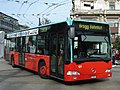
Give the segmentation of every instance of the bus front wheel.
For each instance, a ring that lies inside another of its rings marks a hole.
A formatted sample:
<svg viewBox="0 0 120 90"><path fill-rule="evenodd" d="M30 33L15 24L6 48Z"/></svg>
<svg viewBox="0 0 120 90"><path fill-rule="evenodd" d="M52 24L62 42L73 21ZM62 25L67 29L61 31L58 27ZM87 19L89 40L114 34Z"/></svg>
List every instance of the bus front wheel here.
<svg viewBox="0 0 120 90"><path fill-rule="evenodd" d="M46 74L47 73L47 69L46 65L44 61L43 61L39 63L38 68L38 74L40 77L45 79L48 78Z"/></svg>

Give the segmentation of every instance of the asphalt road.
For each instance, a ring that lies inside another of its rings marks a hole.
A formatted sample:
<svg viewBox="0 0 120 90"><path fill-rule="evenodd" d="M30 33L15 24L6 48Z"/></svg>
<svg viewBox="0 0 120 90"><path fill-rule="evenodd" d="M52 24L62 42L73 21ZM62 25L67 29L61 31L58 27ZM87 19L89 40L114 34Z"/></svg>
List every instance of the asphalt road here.
<svg viewBox="0 0 120 90"><path fill-rule="evenodd" d="M120 90L120 66L117 66L112 69L113 73L113 77L109 79L96 80L88 81L81 81L76 83L70 84L66 84L58 80L52 78L48 79L41 79L36 73L32 72L29 71L22 68L16 67L18 68L12 68L11 65L10 65L5 61L1 59L0 60L0 90Z"/></svg>

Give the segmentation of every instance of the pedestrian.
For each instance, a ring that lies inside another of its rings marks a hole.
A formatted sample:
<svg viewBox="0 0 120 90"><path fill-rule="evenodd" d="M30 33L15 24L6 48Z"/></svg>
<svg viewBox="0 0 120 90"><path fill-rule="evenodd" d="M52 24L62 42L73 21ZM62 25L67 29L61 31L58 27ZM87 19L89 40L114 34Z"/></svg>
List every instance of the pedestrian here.
<svg viewBox="0 0 120 90"><path fill-rule="evenodd" d="M113 67L117 66L115 64L115 57L116 51L113 47L112 52L112 67Z"/></svg>

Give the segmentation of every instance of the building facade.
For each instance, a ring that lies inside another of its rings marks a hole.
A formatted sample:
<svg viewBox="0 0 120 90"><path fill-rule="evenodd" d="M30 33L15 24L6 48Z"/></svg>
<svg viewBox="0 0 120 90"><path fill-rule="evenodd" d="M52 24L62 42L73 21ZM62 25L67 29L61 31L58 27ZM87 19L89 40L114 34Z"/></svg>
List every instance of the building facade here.
<svg viewBox="0 0 120 90"><path fill-rule="evenodd" d="M12 17L5 14L1 12L0 13L0 31L4 31L5 33L12 32L15 30L19 30L19 25L18 20Z"/></svg>
<svg viewBox="0 0 120 90"><path fill-rule="evenodd" d="M120 35L120 0L72 0L72 6L73 4L70 16L73 19L77 19L77 20L79 19L90 20L102 22L108 22L110 24L110 28L112 36L112 42L114 42L116 37L119 35Z"/></svg>

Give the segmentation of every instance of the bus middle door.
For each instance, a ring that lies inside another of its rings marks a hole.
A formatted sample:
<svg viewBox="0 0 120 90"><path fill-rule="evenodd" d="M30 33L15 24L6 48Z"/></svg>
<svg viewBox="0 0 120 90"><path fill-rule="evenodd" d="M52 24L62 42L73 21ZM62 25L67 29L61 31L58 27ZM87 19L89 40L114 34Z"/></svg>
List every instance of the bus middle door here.
<svg viewBox="0 0 120 90"><path fill-rule="evenodd" d="M20 66L24 66L25 64L25 38L23 37L19 37L17 41L19 50L19 64Z"/></svg>

